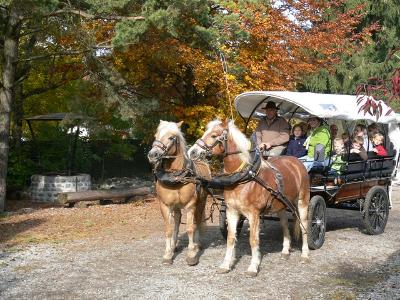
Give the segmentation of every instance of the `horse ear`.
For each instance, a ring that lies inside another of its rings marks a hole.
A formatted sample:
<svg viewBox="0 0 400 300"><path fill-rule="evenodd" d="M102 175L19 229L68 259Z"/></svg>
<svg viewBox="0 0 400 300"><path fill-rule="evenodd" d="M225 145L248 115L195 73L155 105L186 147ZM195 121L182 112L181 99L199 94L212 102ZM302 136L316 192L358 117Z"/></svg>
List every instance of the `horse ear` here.
<svg viewBox="0 0 400 300"><path fill-rule="evenodd" d="M224 127L228 126L229 120L230 119L225 119L224 122L223 120L221 125Z"/></svg>
<svg viewBox="0 0 400 300"><path fill-rule="evenodd" d="M177 123L178 128L180 128L183 123L183 121L181 121Z"/></svg>

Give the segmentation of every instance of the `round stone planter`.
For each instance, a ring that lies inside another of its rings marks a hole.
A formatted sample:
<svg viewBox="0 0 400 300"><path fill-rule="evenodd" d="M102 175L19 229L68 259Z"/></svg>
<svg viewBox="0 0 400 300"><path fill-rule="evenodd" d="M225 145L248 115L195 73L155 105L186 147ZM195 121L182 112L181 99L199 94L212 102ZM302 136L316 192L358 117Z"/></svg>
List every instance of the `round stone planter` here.
<svg viewBox="0 0 400 300"><path fill-rule="evenodd" d="M37 201L52 202L56 202L59 193L64 192L86 191L91 189L91 178L89 174L78 174L73 176L53 175L35 175L31 176L31 184L30 189L31 199Z"/></svg>

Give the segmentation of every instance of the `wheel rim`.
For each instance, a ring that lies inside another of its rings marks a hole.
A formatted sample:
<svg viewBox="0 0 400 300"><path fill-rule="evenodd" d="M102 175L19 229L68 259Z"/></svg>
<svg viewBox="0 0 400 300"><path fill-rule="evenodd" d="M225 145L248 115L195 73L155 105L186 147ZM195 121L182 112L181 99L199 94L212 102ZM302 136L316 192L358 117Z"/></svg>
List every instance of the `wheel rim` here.
<svg viewBox="0 0 400 300"><path fill-rule="evenodd" d="M368 216L371 224L374 230L378 230L382 229L385 225L388 213L387 210L387 202L385 197L384 194L378 191L378 192L374 193L372 197L371 198L370 204L368 208Z"/></svg>
<svg viewBox="0 0 400 300"><path fill-rule="evenodd" d="M325 230L325 220L324 209L321 203L317 203L315 207L314 212L312 217L311 228L311 234L313 241L318 244L321 239L323 239L324 234Z"/></svg>

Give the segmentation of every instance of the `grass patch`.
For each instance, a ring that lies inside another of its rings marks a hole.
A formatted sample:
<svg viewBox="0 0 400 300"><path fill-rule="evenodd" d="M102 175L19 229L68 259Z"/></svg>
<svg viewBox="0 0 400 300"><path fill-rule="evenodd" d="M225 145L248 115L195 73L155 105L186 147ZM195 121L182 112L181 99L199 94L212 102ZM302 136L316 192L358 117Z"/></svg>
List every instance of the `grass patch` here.
<svg viewBox="0 0 400 300"><path fill-rule="evenodd" d="M38 244L42 239L36 236L28 236L24 238L26 243L31 244Z"/></svg>
<svg viewBox="0 0 400 300"><path fill-rule="evenodd" d="M0 212L0 218L5 218L9 216L9 213L7 212Z"/></svg>

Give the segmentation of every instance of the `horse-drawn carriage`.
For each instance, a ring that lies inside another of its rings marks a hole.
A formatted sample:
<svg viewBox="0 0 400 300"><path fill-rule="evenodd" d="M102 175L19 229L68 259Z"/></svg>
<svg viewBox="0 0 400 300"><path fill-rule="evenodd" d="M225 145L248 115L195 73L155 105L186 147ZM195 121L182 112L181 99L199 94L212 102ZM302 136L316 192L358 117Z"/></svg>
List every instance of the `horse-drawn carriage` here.
<svg viewBox="0 0 400 300"><path fill-rule="evenodd" d="M328 124L336 124L349 134L355 125L361 122L370 123L378 121L381 130L385 136L385 147L388 151L388 156L378 156L373 152L368 152L368 159L364 160L356 155L352 155L348 152L344 155L340 175L329 175L330 164L324 167L312 168L310 172L310 201L308 221L308 244L311 249L318 249L323 245L326 227L326 207L357 210L361 212L365 232L372 235L379 234L384 231L391 206L391 181L395 174L400 144L400 133L394 112L382 102L380 104L382 108L381 115L378 120L374 115L364 113L356 96L292 92L268 92L260 91L244 93L236 97L235 104L236 110L243 119L247 128L250 120L264 117L261 108L266 101L273 101L279 109L280 115L290 121L294 119L303 120L311 116L317 116L324 119ZM222 198L220 224L222 234L226 236L227 229L225 205ZM238 229L242 229L243 217L238 224Z"/></svg>
<svg viewBox="0 0 400 300"><path fill-rule="evenodd" d="M180 208L188 209L188 233L189 239L188 264L192 265L197 264L200 251L199 229L204 211L206 192L216 187L223 187L224 194L221 205L220 225L223 232L227 233L227 251L223 262L220 266L220 271L227 272L231 270L234 261L235 245L237 230L243 223L243 216L248 218L252 256L250 265L246 272L250 277L257 274L261 258L259 247L259 219L268 214L277 214L283 229L283 245L282 256L287 259L291 246L287 209L293 213L295 224L295 236L302 238L302 260L308 261L309 249L318 249L323 245L326 226L326 207L359 209L362 215L366 232L370 234L379 234L384 231L389 214L391 191L391 182L399 156L400 134L395 115L384 103L378 103L380 118L359 111L357 96L286 92L250 92L239 95L235 100L236 109L247 125L252 118L262 118L261 107L264 102L273 101L279 107L280 115L289 119L303 119L313 115L338 124L345 130L350 130L356 121L371 122L378 121L385 136L385 144L389 154L381 158L371 155L367 160L353 159L350 155L343 157L340 175L331 176L329 172L330 163L321 168L313 169L308 173L302 162L293 156L281 156L263 160L256 146L232 122L215 120L209 123L203 136L186 152L184 139L180 129L180 123L160 121L152 148L148 155L150 162L154 164L157 179L156 188L166 227L166 248L164 256L164 263L172 263L181 217ZM206 157L212 155L223 156L224 174L207 179L200 176L193 165L193 161L207 161Z"/></svg>

